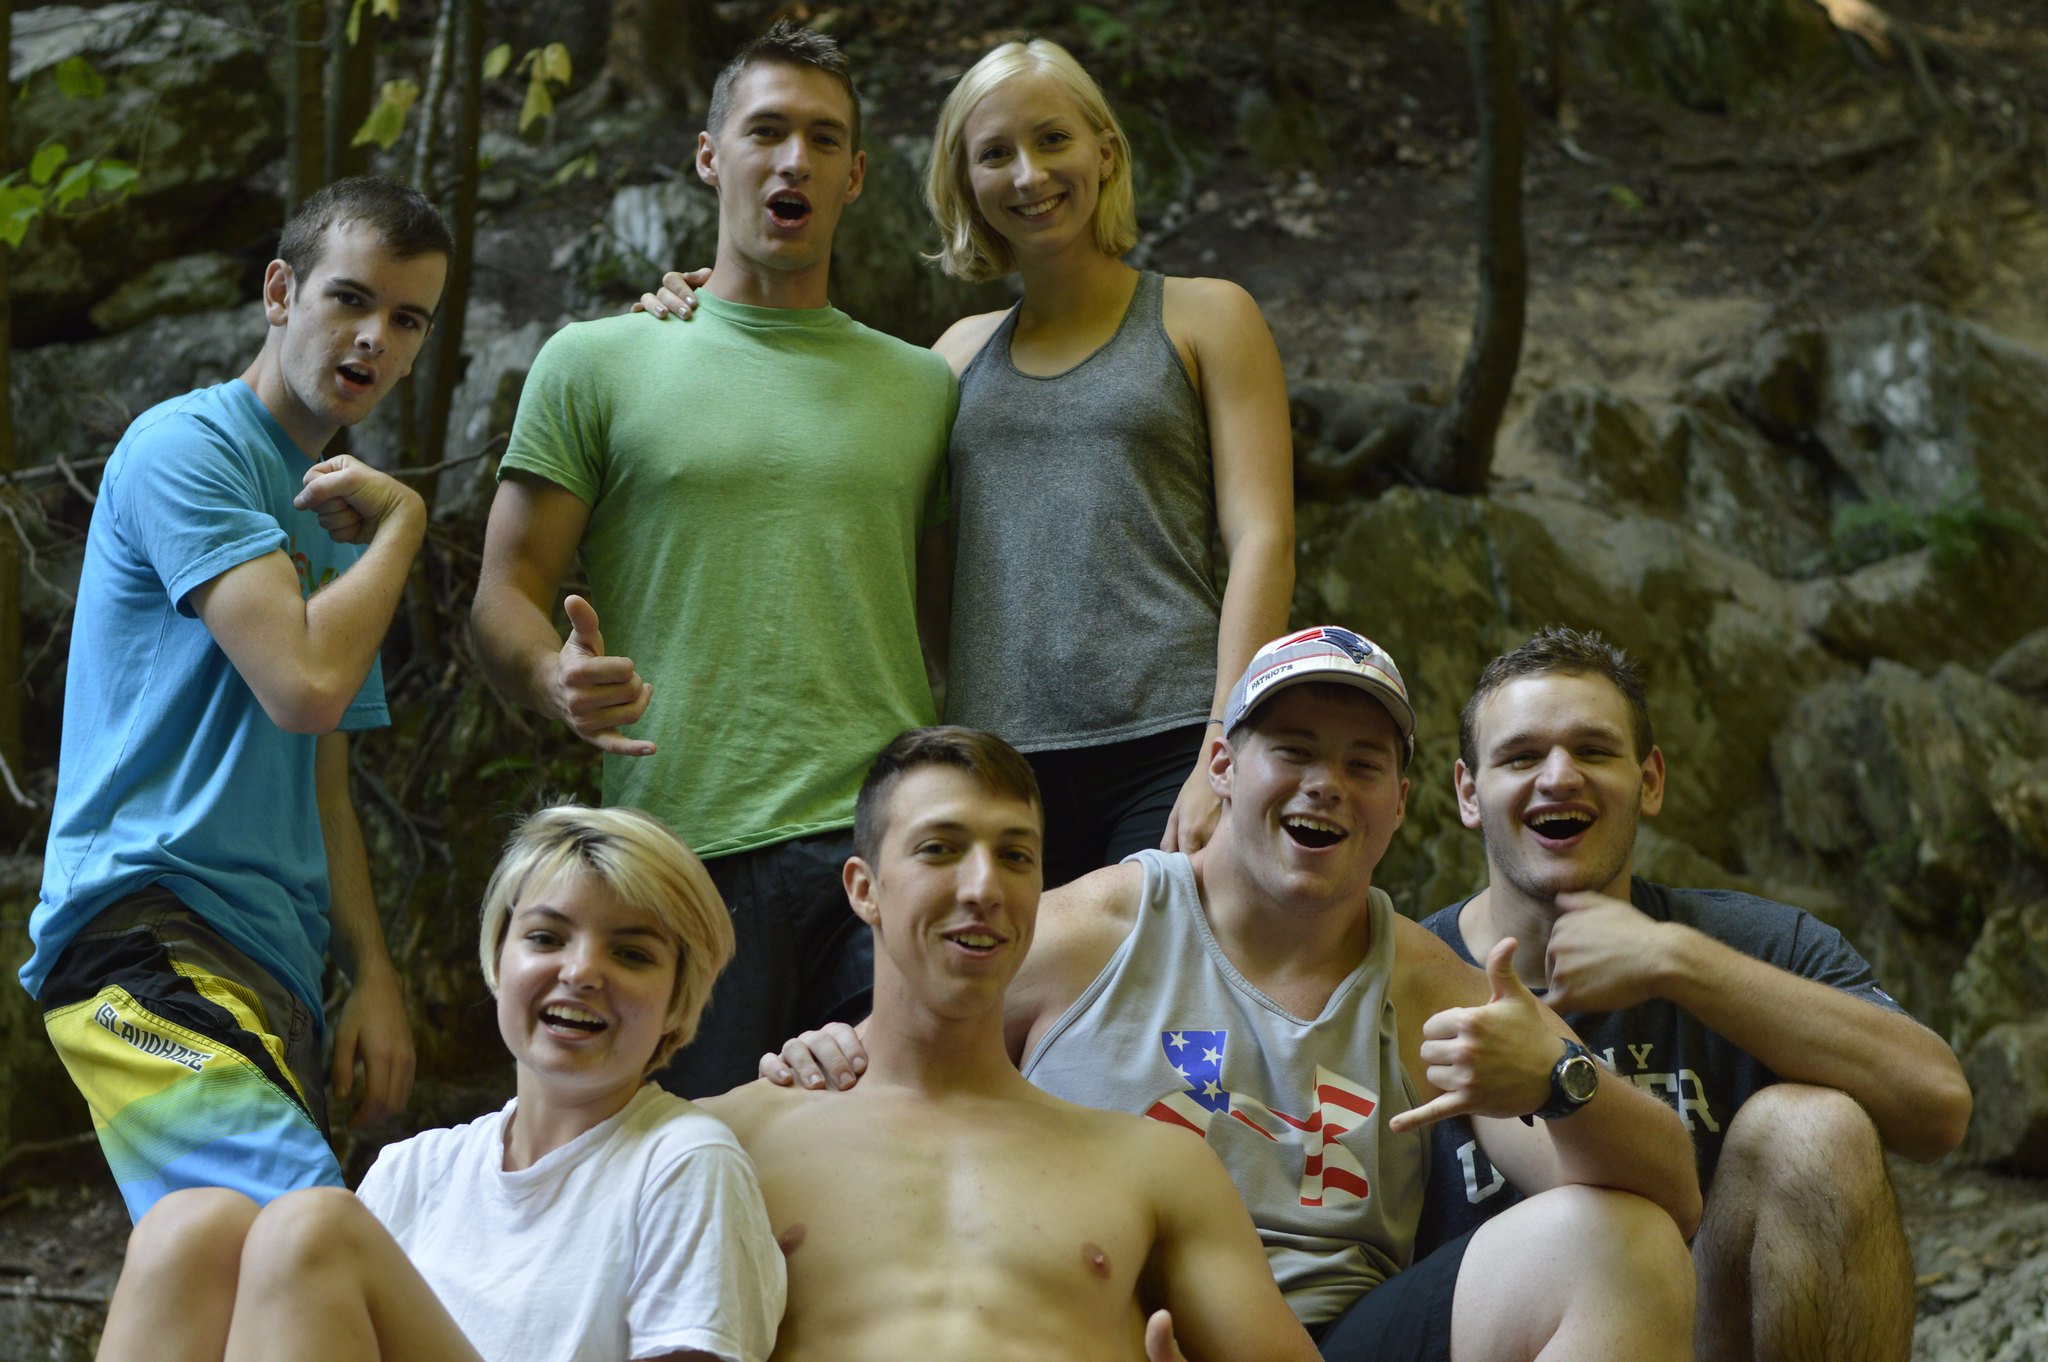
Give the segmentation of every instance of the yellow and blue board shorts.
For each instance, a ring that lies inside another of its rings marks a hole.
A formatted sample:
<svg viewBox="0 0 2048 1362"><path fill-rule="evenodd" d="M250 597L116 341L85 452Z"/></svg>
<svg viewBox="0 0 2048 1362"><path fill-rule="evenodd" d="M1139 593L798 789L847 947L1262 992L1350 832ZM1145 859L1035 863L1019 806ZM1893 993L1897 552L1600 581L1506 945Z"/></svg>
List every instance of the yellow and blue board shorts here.
<svg viewBox="0 0 2048 1362"><path fill-rule="evenodd" d="M90 922L59 955L41 994L47 1032L69 1074L89 1105L97 1136L132 1217L137 1221L165 1194L189 1187L223 1187L242 1192L261 1204L299 1187L344 1185L340 1167L326 1140L321 1019L278 981L163 889L150 889L119 901Z"/></svg>

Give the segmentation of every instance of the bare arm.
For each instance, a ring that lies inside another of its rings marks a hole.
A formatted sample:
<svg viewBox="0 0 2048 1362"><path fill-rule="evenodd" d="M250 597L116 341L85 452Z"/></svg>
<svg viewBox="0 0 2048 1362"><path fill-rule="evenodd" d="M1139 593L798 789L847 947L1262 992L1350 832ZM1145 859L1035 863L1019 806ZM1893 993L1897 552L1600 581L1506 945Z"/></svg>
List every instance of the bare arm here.
<svg viewBox="0 0 2048 1362"><path fill-rule="evenodd" d="M589 518L589 506L568 490L545 480L513 476L501 480L489 514L481 575L470 615L481 661L491 681L516 702L559 721L600 749L624 755L650 755L655 744L623 735L619 728L637 721L651 702L652 685L637 673L630 658L605 654L596 608L579 597L568 598L572 633L566 641L554 631L552 604L580 544Z"/></svg>
<svg viewBox="0 0 2048 1362"><path fill-rule="evenodd" d="M1282 1297L1246 1206L1219 1160L1203 1140L1184 1131L1161 1127L1145 1130L1144 1148L1136 1152L1151 1175L1159 1232L1141 1287L1148 1308L1157 1305L1171 1312L1173 1334L1191 1362L1263 1359L1315 1362L1318 1351Z"/></svg>
<svg viewBox="0 0 2048 1362"><path fill-rule="evenodd" d="M1477 1117L1474 1134L1487 1155L1519 1189L1529 1193L1572 1183L1633 1192L1665 1208L1688 1239L1698 1226L1702 1205L1692 1144L1677 1113L1649 1093L1605 1071L1592 1100L1568 1117L1525 1124L1517 1118L1540 1109L1550 1098L1550 1075L1573 1034L1558 1015L1533 997L1513 971L1514 937L1502 937L1488 956L1483 992L1474 997L1473 972L1428 932L1416 926L1402 936L1403 967L1423 978L1423 996L1441 1007L1424 1024L1414 1055L1433 1100L1389 1120L1390 1129L1406 1131L1449 1115Z"/></svg>
<svg viewBox="0 0 2048 1362"><path fill-rule="evenodd" d="M1196 377L1209 430L1218 528L1229 566L1217 630L1217 668L1209 717L1221 719L1229 691L1259 646L1284 632L1294 587L1294 524L1292 442L1285 381L1278 352L1254 300L1241 288L1224 280L1169 280L1164 313L1170 335L1187 338L1196 357ZM1164 849L1194 851L1207 840L1219 806L1207 779L1208 755L1221 730L1214 725L1177 800L1162 843Z"/></svg>
<svg viewBox="0 0 2048 1362"><path fill-rule="evenodd" d="M330 1082L338 1099L352 1094L358 1061L363 1069L362 1101L348 1123L352 1129L402 1110L408 1098L414 1075L414 1051L401 987L387 949L374 898L364 846L350 791L347 736L336 732L319 738L316 755L316 790L329 874L333 954L352 983L336 1028Z"/></svg>
<svg viewBox="0 0 2048 1362"><path fill-rule="evenodd" d="M1941 1038L1909 1016L1754 958L1684 924L1655 921L1627 903L1597 893L1561 894L1547 959L1551 1003L1562 1011L1604 1011L1634 1005L1650 997L1668 998L1785 1079L1840 1089L1867 1110L1887 1147L1923 1162L1943 1157L1961 1143L1971 1113L1972 1097L1955 1056Z"/></svg>
<svg viewBox="0 0 2048 1362"><path fill-rule="evenodd" d="M420 496L370 466L343 455L310 467L296 505L319 510L322 525L341 542L370 541L360 559L310 598L302 596L297 570L282 549L236 565L191 592L195 611L275 724L289 732L309 734L332 732L363 685L399 601L427 521Z"/></svg>

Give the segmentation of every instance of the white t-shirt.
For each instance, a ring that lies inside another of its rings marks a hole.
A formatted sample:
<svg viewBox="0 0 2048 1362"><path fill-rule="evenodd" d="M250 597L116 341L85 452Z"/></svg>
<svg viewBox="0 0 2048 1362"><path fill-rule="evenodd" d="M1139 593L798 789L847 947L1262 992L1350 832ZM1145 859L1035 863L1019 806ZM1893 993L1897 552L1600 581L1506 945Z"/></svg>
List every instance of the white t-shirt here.
<svg viewBox="0 0 2048 1362"><path fill-rule="evenodd" d="M517 1173L503 1171L504 1136L515 1102L470 1124L430 1131L384 1149L359 1188L360 1199L392 1234L486 1362L623 1362L688 1350L708 1351L732 1362L759 1362L771 1352L784 1305L786 1279L753 1166L726 1125L687 1102L648 1084L619 1113Z"/></svg>

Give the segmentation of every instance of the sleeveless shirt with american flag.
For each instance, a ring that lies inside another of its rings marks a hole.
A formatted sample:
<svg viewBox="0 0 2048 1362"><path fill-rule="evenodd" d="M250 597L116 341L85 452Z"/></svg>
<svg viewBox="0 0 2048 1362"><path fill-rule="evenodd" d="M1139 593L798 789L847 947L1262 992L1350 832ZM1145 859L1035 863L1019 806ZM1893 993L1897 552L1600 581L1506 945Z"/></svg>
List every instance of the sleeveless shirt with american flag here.
<svg viewBox="0 0 2048 1362"><path fill-rule="evenodd" d="M1252 1213L1281 1289L1300 1318L1311 1327L1335 1318L1361 1295L1410 1263L1429 1155L1426 1131L1394 1136L1384 1123L1419 1100L1402 1064L1390 987L1394 958L1391 902L1380 889L1370 891L1370 950L1314 1019L1297 1018L1254 987L1225 957L1210 929L1186 855L1139 851L1145 881L1135 926L1108 964L1026 1058L1022 1073L1036 1085L1068 1101L1145 1115L1199 1132L1221 1158Z"/></svg>

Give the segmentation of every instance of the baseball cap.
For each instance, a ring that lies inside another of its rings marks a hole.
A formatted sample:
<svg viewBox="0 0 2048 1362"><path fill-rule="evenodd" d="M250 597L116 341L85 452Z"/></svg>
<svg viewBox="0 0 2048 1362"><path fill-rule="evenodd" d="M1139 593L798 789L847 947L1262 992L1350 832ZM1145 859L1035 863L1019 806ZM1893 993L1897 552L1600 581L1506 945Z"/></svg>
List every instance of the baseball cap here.
<svg viewBox="0 0 2048 1362"><path fill-rule="evenodd" d="M1345 684L1366 691L1389 712L1402 738L1404 767L1413 757L1415 718L1399 668L1385 650L1359 634L1338 626L1319 626L1280 637L1260 647L1230 692L1222 722L1226 733L1235 729L1255 708L1276 693L1295 684L1312 681Z"/></svg>

